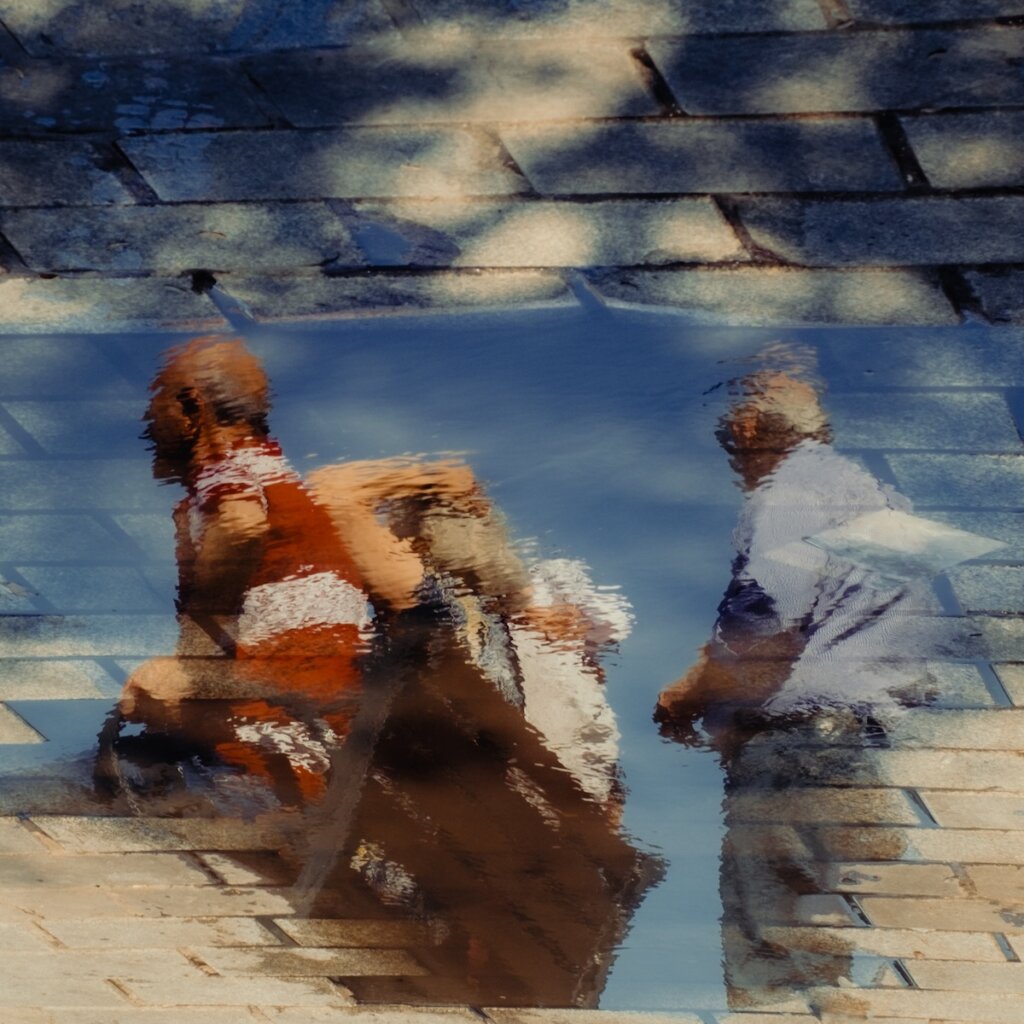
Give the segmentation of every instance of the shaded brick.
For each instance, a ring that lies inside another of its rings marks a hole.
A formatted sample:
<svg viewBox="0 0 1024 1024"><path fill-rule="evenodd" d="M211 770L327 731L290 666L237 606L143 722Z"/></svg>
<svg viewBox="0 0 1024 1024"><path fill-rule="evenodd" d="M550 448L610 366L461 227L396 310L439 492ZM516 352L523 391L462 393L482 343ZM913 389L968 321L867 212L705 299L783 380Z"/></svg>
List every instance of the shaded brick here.
<svg viewBox="0 0 1024 1024"><path fill-rule="evenodd" d="M9 744L33 744L45 742L45 738L20 716L5 705L0 703L0 745Z"/></svg>
<svg viewBox="0 0 1024 1024"><path fill-rule="evenodd" d="M94 397L138 397L138 386L130 384L124 366L117 366L105 357L102 345L94 338L5 338L3 342L4 354L4 372L0 380L0 388L5 397L29 397L36 399L52 396L80 398L84 387Z"/></svg>
<svg viewBox="0 0 1024 1024"><path fill-rule="evenodd" d="M138 437L146 400L141 396L132 402L111 399L76 401L15 401L6 403L7 410L18 423L48 454L140 455L144 447Z"/></svg>
<svg viewBox="0 0 1024 1024"><path fill-rule="evenodd" d="M742 0L672 0L666 3L647 0L560 0L554 3L513 5L501 0L410 0L410 5L429 31L455 36L500 33L504 35L546 36L563 33L573 36L646 35L704 32L754 32L780 30L808 30L824 28L825 24L820 8L807 0L780 0L774 3L752 5Z"/></svg>
<svg viewBox="0 0 1024 1024"><path fill-rule="evenodd" d="M993 667L1002 685L1013 704L1019 706L1024 705L1024 664L997 664ZM1024 792L1024 784L1015 787Z"/></svg>
<svg viewBox="0 0 1024 1024"><path fill-rule="evenodd" d="M12 211L0 216L1 229L31 267L42 271L97 270L117 272L151 270L178 272L196 268L211 269L317 266L331 261L350 267L363 262L345 227L322 203L269 205L224 203L193 205L123 207L110 211L81 210L70 216L66 211L44 210Z"/></svg>
<svg viewBox="0 0 1024 1024"><path fill-rule="evenodd" d="M0 886L46 885L55 887L88 885L101 881L104 885L125 886L207 885L210 881L204 872L179 857L168 854L129 854L64 857L54 855L42 857L37 852L33 855L0 857Z"/></svg>
<svg viewBox="0 0 1024 1024"><path fill-rule="evenodd" d="M496 1024L697 1024L702 1018L683 1012L667 1014L634 1012L560 1009L489 1008L485 1011ZM784 1019L777 1024L785 1024Z"/></svg>
<svg viewBox="0 0 1024 1024"><path fill-rule="evenodd" d="M544 194L665 193L884 190L900 187L899 177L882 147L881 141L870 121L819 119L794 121L713 122L678 120L635 122L507 126L500 133L513 158L537 190Z"/></svg>
<svg viewBox="0 0 1024 1024"><path fill-rule="evenodd" d="M1016 614L1024 610L1024 566L962 566L949 573L956 596L966 612L979 611Z"/></svg>
<svg viewBox="0 0 1024 1024"><path fill-rule="evenodd" d="M934 30L746 36L653 41L648 48L685 111L692 114L753 114L863 111L1015 104L1024 100L1024 85L1015 67L1024 55L1024 30L1004 28L956 30Z"/></svg>
<svg viewBox="0 0 1024 1024"><path fill-rule="evenodd" d="M66 946L74 948L174 948L196 946L262 946L278 944L278 939L251 917L220 917L199 919L114 917L90 918L47 919L45 929Z"/></svg>
<svg viewBox="0 0 1024 1024"><path fill-rule="evenodd" d="M412 45L374 53L321 52L270 55L247 62L250 70L292 124L301 127L324 127L348 124L412 124L443 121L472 122L563 120L581 118L654 115L661 112L656 99L645 87L627 41L581 43L578 39L533 41L524 46L506 39L490 45L485 42L466 49L455 46L417 46L414 39Z"/></svg>
<svg viewBox="0 0 1024 1024"><path fill-rule="evenodd" d="M132 996L144 1004L165 1006L254 1005L268 1004L294 1006L322 1006L351 1004L352 1000L338 987L323 979L315 978L234 978L199 976L184 985L175 979L163 979L155 976L145 980L127 979L122 983Z"/></svg>
<svg viewBox="0 0 1024 1024"><path fill-rule="evenodd" d="M1021 731L1024 726L1024 712L1013 709L992 710L949 710L939 711L913 710L897 717L888 724L887 735L889 742L895 747L913 747L991 750L1020 750Z"/></svg>
<svg viewBox="0 0 1024 1024"><path fill-rule="evenodd" d="M916 507L923 508L933 505L953 505L991 507L1017 507L1024 503L1024 459L1019 455L1001 455L905 454L886 457L899 482L900 490L913 500Z"/></svg>
<svg viewBox="0 0 1024 1024"><path fill-rule="evenodd" d="M904 794L896 790L886 789L844 789L790 788L783 793L771 791L752 791L733 795L727 802L727 818L729 822L758 821L777 823L857 822L871 823L917 824L920 819Z"/></svg>
<svg viewBox="0 0 1024 1024"><path fill-rule="evenodd" d="M686 261L744 260L747 256L735 235L711 200L703 197L665 201L609 201L585 203L539 201L510 203L480 202L473 203L400 201L393 203L357 203L355 207L361 225L382 226L402 240L397 255L387 263L495 267L565 266L570 267L623 264L653 264ZM368 261L375 261L371 250Z"/></svg>
<svg viewBox="0 0 1024 1024"><path fill-rule="evenodd" d="M942 993L919 990L879 989L875 990L833 989L816 988L808 990L808 998L823 1013L848 1014L860 1020L903 1016L909 1018L978 1024L1018 1024L1020 1017L1020 1007L1016 1000L1008 999L1004 993Z"/></svg>
<svg viewBox="0 0 1024 1024"><path fill-rule="evenodd" d="M0 617L0 658L31 658L133 656L140 657L163 654L174 648L178 631L173 615L109 615L69 616L41 614L12 617Z"/></svg>
<svg viewBox="0 0 1024 1024"><path fill-rule="evenodd" d="M56 205L61 206L92 205L106 205L131 201L131 197L114 175L99 169L95 152L86 142L62 139L50 141L24 141L0 140L0 206Z"/></svg>
<svg viewBox="0 0 1024 1024"><path fill-rule="evenodd" d="M308 919L304 918L279 918L274 922L302 947L388 948L419 945L428 939L426 930L415 922L375 920Z"/></svg>
<svg viewBox="0 0 1024 1024"><path fill-rule="evenodd" d="M12 276L0 281L0 333L46 333L69 332L112 333L137 330L198 329L221 325L224 321L206 298L192 292L189 282L183 279L137 278L37 278Z"/></svg>
<svg viewBox="0 0 1024 1024"><path fill-rule="evenodd" d="M987 829L920 828L916 829L872 828L861 827L823 828L816 834L831 857L844 860L883 860L934 861L944 863L970 863L1024 865L1024 852L1018 831L1002 831Z"/></svg>
<svg viewBox="0 0 1024 1024"><path fill-rule="evenodd" d="M0 513L0 548L8 561L23 563L38 561L124 561L130 553L129 546L112 535L88 515L32 514Z"/></svg>
<svg viewBox="0 0 1024 1024"><path fill-rule="evenodd" d="M18 569L32 588L60 613L159 612L173 610L170 594L163 598L157 595L136 569L127 567L90 566L86 567L22 567Z"/></svg>
<svg viewBox="0 0 1024 1024"><path fill-rule="evenodd" d="M170 516L156 513L148 513L135 514L130 513L113 516L116 524L130 537L147 558L163 562L173 561L175 546L174 525Z"/></svg>
<svg viewBox="0 0 1024 1024"><path fill-rule="evenodd" d="M1024 15L1024 4L1017 0L845 0L847 8L857 21L881 24L922 23L1000 17L1004 18Z"/></svg>
<svg viewBox="0 0 1024 1024"><path fill-rule="evenodd" d="M760 199L741 202L740 215L754 242L785 260L802 264L832 266L877 265L914 265L940 263L1012 261L1019 258L1018 238L1024 231L1024 197L985 197L963 198L942 196L862 200Z"/></svg>
<svg viewBox="0 0 1024 1024"><path fill-rule="evenodd" d="M78 460L19 461L0 463L0 505L18 510L69 507L162 508L162 496L154 483L145 462L140 459L92 459L87 462Z"/></svg>
<svg viewBox="0 0 1024 1024"><path fill-rule="evenodd" d="M971 392L956 392L908 394L879 391L868 394L836 394L828 397L828 410L839 447L896 449L907 448L949 449L986 451L1003 450L1016 452L1021 449L1021 439L1003 396Z"/></svg>
<svg viewBox="0 0 1024 1024"><path fill-rule="evenodd" d="M931 790L921 790L920 795L939 825L945 827L975 829L1024 829L1024 794L975 792L963 791L954 792Z"/></svg>
<svg viewBox="0 0 1024 1024"><path fill-rule="evenodd" d="M796 928L770 927L761 930L762 937L787 949L842 956L859 953L913 960L959 961L964 960L1005 962L1005 956L992 935L947 931L905 929L804 927Z"/></svg>
<svg viewBox="0 0 1024 1024"><path fill-rule="evenodd" d="M1006 270L986 271L966 271L966 277L986 316L991 320L998 323L1024 323L1024 271L1006 268Z"/></svg>
<svg viewBox="0 0 1024 1024"><path fill-rule="evenodd" d="M267 820L244 821L227 819L111 818L64 816L37 817L34 822L67 850L73 853L194 850L275 849L282 842L274 821Z"/></svg>
<svg viewBox="0 0 1024 1024"><path fill-rule="evenodd" d="M323 317L352 312L386 312L405 313L418 309L434 309L531 307L567 304L573 301L564 280L554 272L526 271L492 271L479 274L455 273L418 276L386 275L347 277L300 277L260 278L224 276L219 280L225 291L245 304L257 319L285 319Z"/></svg>
<svg viewBox="0 0 1024 1024"><path fill-rule="evenodd" d="M14 817L1 817L0 822L0 855L38 855L45 849L37 838Z"/></svg>
<svg viewBox="0 0 1024 1024"><path fill-rule="evenodd" d="M612 271L593 275L595 287L613 305L669 306L685 310L695 322L759 326L766 325L833 323L856 324L916 323L945 324L956 322L956 315L936 285L913 273L872 271L842 272L743 267L739 268L659 271Z"/></svg>
<svg viewBox="0 0 1024 1024"><path fill-rule="evenodd" d="M304 199L365 197L440 196L517 193L526 189L524 180L508 167L498 144L481 130L458 128L430 128L352 127L335 131L195 133L129 138L119 145L163 200L223 201L257 199Z"/></svg>
<svg viewBox="0 0 1024 1024"><path fill-rule="evenodd" d="M990 112L982 114L968 114L904 117L903 125L915 155L932 186L947 189L987 188L1024 185L1024 114L1017 112Z"/></svg>
<svg viewBox="0 0 1024 1024"><path fill-rule="evenodd" d="M364 1004L357 1009L341 1009L321 1010L317 1008L261 1007L261 1012L274 1024L478 1024L479 1016L468 1009L455 1007L369 1006Z"/></svg>
<svg viewBox="0 0 1024 1024"><path fill-rule="evenodd" d="M373 949L304 948L300 949L206 949L193 947L192 951L222 975L317 976L327 977L364 976L415 976L429 973L405 950Z"/></svg>
<svg viewBox="0 0 1024 1024"><path fill-rule="evenodd" d="M38 61L0 70L0 129L19 134L49 134L89 131L134 132L233 127L260 127L269 121L251 97L241 70L221 62L196 60L187 61L147 60L128 63L108 62L84 64Z"/></svg>

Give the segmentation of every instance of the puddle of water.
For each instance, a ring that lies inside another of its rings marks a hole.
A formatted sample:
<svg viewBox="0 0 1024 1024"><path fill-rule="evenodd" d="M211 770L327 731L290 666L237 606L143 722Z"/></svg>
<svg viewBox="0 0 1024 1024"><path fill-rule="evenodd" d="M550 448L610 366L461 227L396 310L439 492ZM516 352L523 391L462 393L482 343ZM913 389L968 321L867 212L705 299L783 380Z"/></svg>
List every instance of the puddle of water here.
<svg viewBox="0 0 1024 1024"><path fill-rule="evenodd" d="M296 910L309 916L416 921L422 975L344 979L362 1000L669 1009L770 1004L811 984L903 984L892 961L844 948L784 955L770 928L817 919L858 924L857 907L820 879L800 841L756 834L758 822L788 825L804 811L742 811L766 791L808 783L795 767L808 749L871 782L870 758L908 707L990 705L998 681L988 664L1015 641L964 616L956 573L969 560L1013 564L1020 474L1015 385L1024 384L1024 348L1018 335L977 330L782 332L694 328L669 315L572 310L348 322L328 328L254 329L244 342L215 338L170 347L166 337L7 341L12 370L2 393L7 496L0 529L10 546L0 576L17 587L17 607L2 619L5 679L24 681L9 706L51 742L0 748L5 811L262 820L279 831L278 852L240 857L294 888ZM28 677L53 690L33 701Z"/></svg>

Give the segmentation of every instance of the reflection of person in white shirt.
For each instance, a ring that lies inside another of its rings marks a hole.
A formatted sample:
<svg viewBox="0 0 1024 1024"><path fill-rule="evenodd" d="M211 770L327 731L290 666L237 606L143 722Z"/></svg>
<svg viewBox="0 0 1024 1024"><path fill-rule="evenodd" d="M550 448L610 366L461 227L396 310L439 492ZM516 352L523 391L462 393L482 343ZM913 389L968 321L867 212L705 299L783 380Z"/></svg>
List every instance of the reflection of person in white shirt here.
<svg viewBox="0 0 1024 1024"><path fill-rule="evenodd" d="M860 709L865 715L921 692L924 653L906 650L904 626L909 616L936 606L929 580L944 568L1000 545L910 514L910 501L877 480L859 461L834 450L830 426L821 405L811 349L774 344L760 354L761 367L737 382L737 401L722 420L719 435L746 495L735 537L738 553L711 641L703 648L698 662L684 677L661 692L655 715L665 733L685 742L695 741L694 723L702 717L708 730L722 738L737 726L837 707Z"/></svg>

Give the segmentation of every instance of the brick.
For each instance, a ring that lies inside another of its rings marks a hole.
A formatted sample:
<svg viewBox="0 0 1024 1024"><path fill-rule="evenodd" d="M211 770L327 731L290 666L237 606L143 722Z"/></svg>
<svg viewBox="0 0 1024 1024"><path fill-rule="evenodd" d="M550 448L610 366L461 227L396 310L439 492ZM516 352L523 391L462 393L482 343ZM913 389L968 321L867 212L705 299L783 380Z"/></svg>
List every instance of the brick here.
<svg viewBox="0 0 1024 1024"><path fill-rule="evenodd" d="M47 1004L81 1007L108 1007L116 1009L124 1005L124 996L103 979L69 977L63 976L54 970L51 960L51 972L46 980L45 997ZM40 1001L40 978L30 976L19 976L5 970L4 984L0 990L0 1007L37 1007Z"/></svg>
<svg viewBox="0 0 1024 1024"><path fill-rule="evenodd" d="M302 947L386 948L418 945L426 941L426 931L414 922L377 920L359 920L280 918L274 922Z"/></svg>
<svg viewBox="0 0 1024 1024"><path fill-rule="evenodd" d="M830 894L809 894L796 897L789 908L781 906L774 912L769 909L766 916L780 923L799 925L846 926L858 923L849 905L841 896Z"/></svg>
<svg viewBox="0 0 1024 1024"><path fill-rule="evenodd" d="M357 1009L343 1009L320 1010L313 1007L302 1009L283 1007L261 1007L260 1011L274 1024L478 1024L480 1017L468 1009L453 1007L374 1006L364 1004Z"/></svg>
<svg viewBox="0 0 1024 1024"><path fill-rule="evenodd" d="M47 333L70 332L105 333L131 332L136 330L197 329L219 326L224 322L206 297L193 293L188 280L173 278L41 278L13 276L0 281L0 333Z"/></svg>
<svg viewBox="0 0 1024 1024"><path fill-rule="evenodd" d="M59 816L39 816L34 822L70 853L142 852L196 850L243 850L276 849L282 842L279 829L285 820L257 819L246 821L227 819L114 818Z"/></svg>
<svg viewBox="0 0 1024 1024"><path fill-rule="evenodd" d="M1024 569L1016 566L963 566L951 571L950 576L956 596L966 612L978 611L1008 613L1019 613L1024 607Z"/></svg>
<svg viewBox="0 0 1024 1024"><path fill-rule="evenodd" d="M40 858L38 851L33 855L0 857L0 885L23 886L29 885L68 886L81 886L101 883L106 885L130 887L135 886L206 885L210 880L200 868L189 864L179 857L166 854L129 854L65 857L54 855Z"/></svg>
<svg viewBox="0 0 1024 1024"><path fill-rule="evenodd" d="M653 0L576 0L555 4L509 4L503 0L411 0L410 5L428 30L446 36L489 36L497 32L504 36L549 36L563 33L572 37L617 35L623 36L710 32L749 32L822 29L825 24L820 8L806 0L780 0L776 3L752 5L741 0Z"/></svg>
<svg viewBox="0 0 1024 1024"><path fill-rule="evenodd" d="M234 127L256 127L268 124L268 118L253 100L241 70L221 62L197 59L188 61L158 60L123 62L64 63L55 61L26 62L0 70L0 96L4 100L0 126L6 133L42 135L86 131L128 133L132 132Z"/></svg>
<svg viewBox="0 0 1024 1024"><path fill-rule="evenodd" d="M906 796L898 790L875 789L790 788L784 792L764 791L751 791L731 795L726 802L727 820L731 823L757 821L776 823L860 822L872 824L885 823L914 825L919 823L919 818Z"/></svg>
<svg viewBox="0 0 1024 1024"><path fill-rule="evenodd" d="M30 397L36 399L50 396L81 397L83 387L94 397L138 397L138 383L130 384L123 365L115 366L105 357L102 345L92 338L4 338L5 371L0 381L3 397Z"/></svg>
<svg viewBox="0 0 1024 1024"><path fill-rule="evenodd" d="M230 886L249 886L265 884L279 880L277 875L270 878L263 872L251 869L246 863L227 855L215 853L196 854L199 860L210 870L214 872Z"/></svg>
<svg viewBox="0 0 1024 1024"><path fill-rule="evenodd" d="M165 503L144 459L111 459L24 461L0 463L0 505L16 511L74 508L114 508L118 511L164 509Z"/></svg>
<svg viewBox="0 0 1024 1024"><path fill-rule="evenodd" d="M14 817L0 817L0 856L9 855L39 855L44 848L35 836Z"/></svg>
<svg viewBox="0 0 1024 1024"><path fill-rule="evenodd" d="M498 1024L696 1024L703 1019L685 1012L661 1013L557 1009L528 1009L492 1008L488 1007L485 1013Z"/></svg>
<svg viewBox="0 0 1024 1024"><path fill-rule="evenodd" d="M415 976L429 973L405 950L314 948L290 949L208 949L193 947L191 951L224 976L245 975L347 977L364 976Z"/></svg>
<svg viewBox="0 0 1024 1024"><path fill-rule="evenodd" d="M964 992L1003 992L1024 993L1024 964L1016 963L992 964L961 963L957 964L920 962L907 966L909 971L919 989Z"/></svg>
<svg viewBox="0 0 1024 1024"><path fill-rule="evenodd" d="M150 588L138 570L127 567L90 566L86 567L21 567L19 570L33 590L42 596L60 613L150 612L171 611L173 607L170 593L163 600Z"/></svg>
<svg viewBox="0 0 1024 1024"><path fill-rule="evenodd" d="M445 122L533 121L653 115L662 112L654 96L644 87L639 68L625 41L535 40L524 46L508 39L489 45L485 42L469 50L441 45L419 46L413 44L390 50L355 54L338 51L279 53L249 61L247 67L291 123L298 127L325 127L349 124L410 124Z"/></svg>
<svg viewBox="0 0 1024 1024"><path fill-rule="evenodd" d="M844 112L1015 104L1024 100L1024 86L1014 69L1024 54L1024 31L1005 28L957 30L929 30L728 37L653 41L648 48L684 110L692 114L768 114Z"/></svg>
<svg viewBox="0 0 1024 1024"><path fill-rule="evenodd" d="M963 791L921 790L920 795L939 824L944 827L965 828L1024 829L1024 794L975 792Z"/></svg>
<svg viewBox="0 0 1024 1024"><path fill-rule="evenodd" d="M56 205L61 206L94 205L103 206L130 201L130 196L114 175L99 169L95 152L86 142L63 139L50 141L24 141L0 140L0 206Z"/></svg>
<svg viewBox="0 0 1024 1024"><path fill-rule="evenodd" d="M382 274L354 277L292 277L264 278L224 276L219 281L226 292L246 305L258 320L324 318L347 313L407 313L414 310L454 310L460 308L529 308L571 304L573 299L562 277L552 271L520 270L407 276Z"/></svg>
<svg viewBox="0 0 1024 1024"><path fill-rule="evenodd" d="M836 442L840 447L893 449L916 448L992 451L1019 451L1021 440L1004 398L1000 395L960 391L894 394L885 391L863 394L833 394L828 399L829 416L836 434Z"/></svg>
<svg viewBox="0 0 1024 1024"><path fill-rule="evenodd" d="M881 927L940 929L949 931L1024 932L1024 916L988 900L968 899L953 900L917 897L864 896L860 905L874 926Z"/></svg>
<svg viewBox="0 0 1024 1024"><path fill-rule="evenodd" d="M993 900L1007 900L1015 902L1024 902L1024 867L1011 865L980 865L975 864L964 867L969 882L978 897Z"/></svg>
<svg viewBox="0 0 1024 1024"><path fill-rule="evenodd" d="M386 263L428 266L531 267L535 266L570 267L602 265L741 260L748 258L736 237L710 198L697 197L665 201L608 201L589 203L542 201L509 203L483 202L406 201L356 204L357 231L386 229L393 253ZM377 263L372 248L368 253L369 262Z"/></svg>
<svg viewBox="0 0 1024 1024"><path fill-rule="evenodd" d="M133 1008L126 1003L115 1011L109 1009L95 1013L81 1008L48 1008L46 1020L40 1024L246 1024L256 1019L243 1015L247 1012L245 1007L216 1008L193 1007L181 1008Z"/></svg>
<svg viewBox="0 0 1024 1024"><path fill-rule="evenodd" d="M101 667L93 662L79 660L69 661L38 659L1 659L0 664L0 701L38 700L98 699L104 696L113 696L111 678Z"/></svg>
<svg viewBox="0 0 1024 1024"><path fill-rule="evenodd" d="M886 265L894 266L938 263L1011 261L1020 257L1015 238L1024 230L1024 199L1017 197L903 197L864 200L760 199L740 202L740 215L754 242L785 260L802 264L827 266Z"/></svg>
<svg viewBox="0 0 1024 1024"><path fill-rule="evenodd" d="M174 979L155 978L143 980L126 979L122 984L132 997L144 1004L165 1006L254 1005L268 1004L294 1006L340 1006L352 1002L343 990L322 978L258 978L250 976L243 978L209 977L201 976L184 985Z"/></svg>
<svg viewBox="0 0 1024 1024"><path fill-rule="evenodd" d="M885 894L891 895L954 896L963 895L958 878L950 866L938 864L876 863L849 863L824 865L822 869L822 883L824 887L839 892Z"/></svg>
<svg viewBox="0 0 1024 1024"><path fill-rule="evenodd" d="M131 514L114 515L115 522L142 552L146 558L162 562L173 562L175 546L175 536L172 518L168 515L153 513Z"/></svg>
<svg viewBox="0 0 1024 1024"><path fill-rule="evenodd" d="M1024 865L1024 852L1021 848L1019 832L988 829L919 828L915 829L840 827L819 829L817 837L831 858L843 860L882 860L935 861L945 863L967 863Z"/></svg>
<svg viewBox="0 0 1024 1024"><path fill-rule="evenodd" d="M358 4L347 0L325 0L314 7L290 5L282 6L274 0L253 0L247 4L239 23L234 26L224 48L242 51L277 50L294 47L339 46L373 46L388 42L394 35L395 25L383 0L359 0Z"/></svg>
<svg viewBox="0 0 1024 1024"><path fill-rule="evenodd" d="M956 316L936 285L914 273L870 271L845 272L743 267L739 268L659 271L610 271L594 275L594 285L612 306L666 306L681 309L695 322L759 326L842 323L853 324L925 323L948 324L956 322Z"/></svg>
<svg viewBox="0 0 1024 1024"><path fill-rule="evenodd" d="M931 505L954 505L992 507L1015 507L1024 503L1024 458L1018 455L985 455L910 454L887 456L899 482L900 489L921 509Z"/></svg>
<svg viewBox="0 0 1024 1024"><path fill-rule="evenodd" d="M1024 115L1017 112L990 112L983 114L964 114L933 116L908 116L903 119L903 125L916 157L930 183L936 188L953 189L988 188L1018 186L1024 183L1024 171L1021 167L1024 156L1024 142L1020 141L1024 128Z"/></svg>
<svg viewBox="0 0 1024 1024"><path fill-rule="evenodd" d="M911 960L960 961L965 960L1005 962L1005 955L992 935L953 931L848 927L837 928L821 927L770 927L761 929L760 934L765 940L789 950L810 952L845 957L856 953Z"/></svg>
<svg viewBox="0 0 1024 1024"><path fill-rule="evenodd" d="M943 1021L952 1024L1018 1024L1020 1017L1020 1004L1001 993L941 993L918 990L879 989L867 990L811 988L808 992L809 1000L823 1013L849 1014L856 1020L870 1020L900 1016L916 1019Z"/></svg>
<svg viewBox="0 0 1024 1024"><path fill-rule="evenodd" d="M967 271L965 275L985 314L992 321L998 323L1024 323L1024 271L1006 268L990 271Z"/></svg>
<svg viewBox="0 0 1024 1024"><path fill-rule="evenodd" d="M47 454L139 456L144 448L137 436L146 402L141 395L137 400L80 400L8 401L6 410ZM18 560L16 555L7 557L12 561Z"/></svg>
<svg viewBox="0 0 1024 1024"><path fill-rule="evenodd" d="M737 857L747 857L796 860L811 860L811 853L796 829L788 825L767 825L733 824L726 831L726 840L730 853Z"/></svg>
<svg viewBox="0 0 1024 1024"><path fill-rule="evenodd" d="M439 196L519 193L527 187L523 179L507 167L499 145L483 131L465 128L430 128L352 127L335 131L195 133L130 138L120 142L121 148L163 200L180 201L197 200L210 201L368 197Z"/></svg>
<svg viewBox="0 0 1024 1024"><path fill-rule="evenodd" d="M913 710L899 716L890 723L887 732L889 741L893 746L988 750L1020 750L1020 730L1024 724L1024 713L1009 708L991 711L981 710L943 711Z"/></svg>
<svg viewBox="0 0 1024 1024"><path fill-rule="evenodd" d="M846 0L846 6L856 21L880 24L926 23L1000 17L1004 18L1024 15L1024 4L1017 0Z"/></svg>
<svg viewBox="0 0 1024 1024"><path fill-rule="evenodd" d="M142 656L163 654L174 647L177 633L176 623L173 615L121 615L60 616L50 615L0 617L0 658Z"/></svg>
<svg viewBox="0 0 1024 1024"><path fill-rule="evenodd" d="M26 918L25 924L4 922L0 922L0 951L29 950L44 950L52 948L53 943L47 939L43 931L37 928Z"/></svg>
<svg viewBox="0 0 1024 1024"><path fill-rule="evenodd" d="M196 887L180 887L158 888L153 887L117 890L121 903L142 916L218 917L265 916L291 913L292 902L284 892L263 888L246 889L238 888L226 889L214 886Z"/></svg>
<svg viewBox="0 0 1024 1024"><path fill-rule="evenodd" d="M674 120L605 123L510 126L501 129L502 141L532 184L541 194L666 193L886 190L899 187L899 177L881 147L881 141L870 122L855 120L805 119L798 121L775 120L717 122Z"/></svg>
<svg viewBox="0 0 1024 1024"><path fill-rule="evenodd" d="M219 269L316 266L332 261L347 267L360 265L362 260L345 227L323 204L224 204L124 207L109 211L81 210L70 217L66 211L42 210L11 211L0 217L3 232L32 268L45 271L96 270L113 272L154 270L173 273L195 268Z"/></svg>
<svg viewBox="0 0 1024 1024"><path fill-rule="evenodd" d="M45 738L30 725L20 716L5 705L0 704L0 745L11 744L35 744L45 742Z"/></svg>
<svg viewBox="0 0 1024 1024"><path fill-rule="evenodd" d="M114 916L95 918L47 919L44 928L66 946L79 949L100 948L161 948L172 949L195 946L266 946L278 944L278 939L253 918L228 916L202 919L118 917Z"/></svg>
<svg viewBox="0 0 1024 1024"><path fill-rule="evenodd" d="M1014 705L1019 706L1024 705L1024 665L1007 663L1005 664L997 664L993 666L1001 684ZM1024 791L1024 784L1016 788Z"/></svg>
<svg viewBox="0 0 1024 1024"><path fill-rule="evenodd" d="M1019 524L1019 515L1011 511L975 511L967 509L949 510L934 509L928 511L928 518L993 539L1001 541L1005 546L978 558L975 562L982 563L988 561L1000 562L1024 559L1024 538L1017 528Z"/></svg>
<svg viewBox="0 0 1024 1024"><path fill-rule="evenodd" d="M52 888L48 886L34 885L16 887L9 885L0 890L0 905L17 909L36 918L46 919L46 923L63 918L101 918L122 917L137 913L137 909L119 898L128 890L117 890L92 884L88 886Z"/></svg>

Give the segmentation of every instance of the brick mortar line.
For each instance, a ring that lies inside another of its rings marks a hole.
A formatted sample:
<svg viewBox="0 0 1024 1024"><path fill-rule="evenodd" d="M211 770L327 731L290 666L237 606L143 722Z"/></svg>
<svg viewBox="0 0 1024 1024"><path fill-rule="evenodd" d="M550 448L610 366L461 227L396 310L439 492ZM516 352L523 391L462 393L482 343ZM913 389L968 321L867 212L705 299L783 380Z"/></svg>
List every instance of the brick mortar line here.
<svg viewBox="0 0 1024 1024"><path fill-rule="evenodd" d="M689 116L680 103L667 80L658 67L645 46L641 44L628 50L643 85L658 104L661 109L663 116L676 119Z"/></svg>

